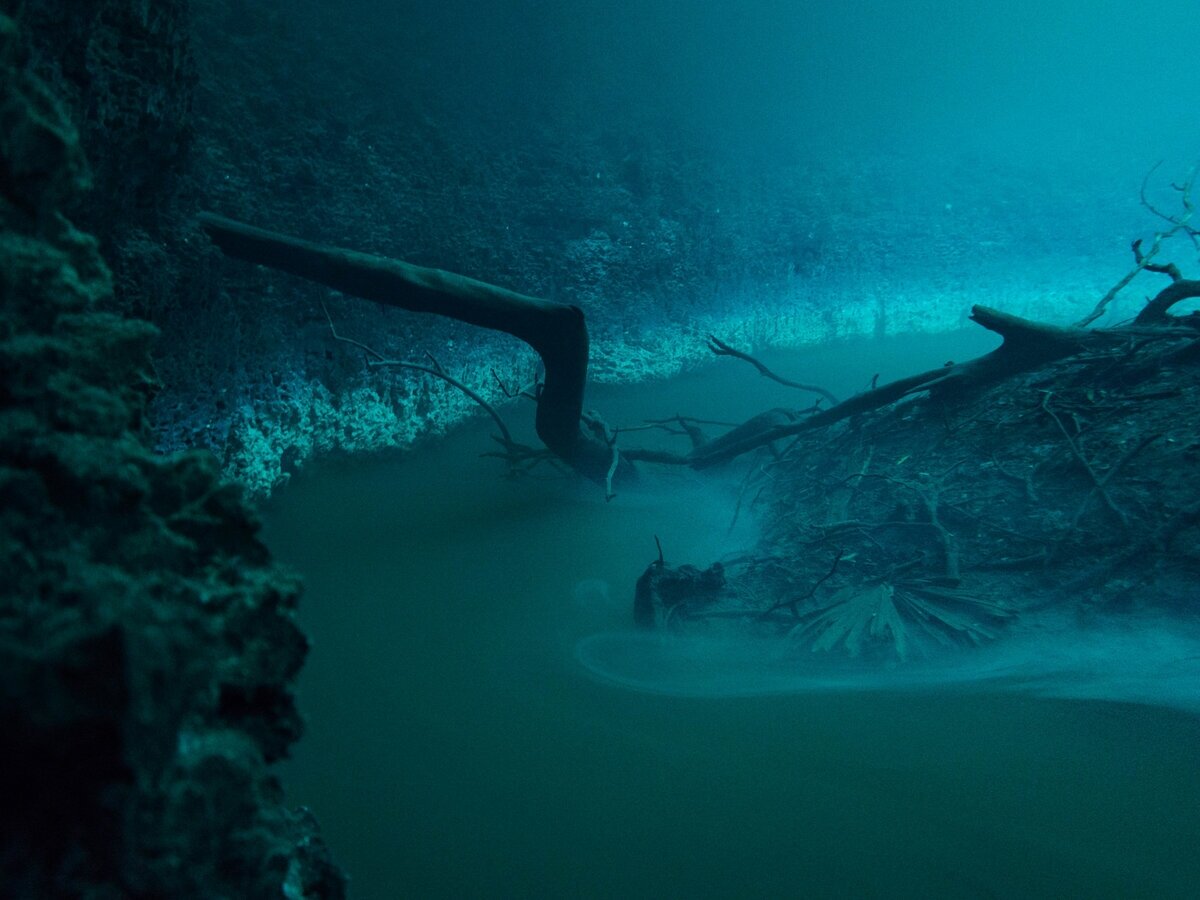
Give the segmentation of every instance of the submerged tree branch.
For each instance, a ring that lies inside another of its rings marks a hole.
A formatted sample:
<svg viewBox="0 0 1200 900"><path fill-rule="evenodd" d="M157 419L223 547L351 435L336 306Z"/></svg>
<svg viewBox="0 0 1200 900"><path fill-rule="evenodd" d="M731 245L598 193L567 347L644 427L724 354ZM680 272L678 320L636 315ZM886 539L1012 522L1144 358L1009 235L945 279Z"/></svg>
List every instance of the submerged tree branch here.
<svg viewBox="0 0 1200 900"><path fill-rule="evenodd" d="M442 365L430 354L426 354L431 361L431 365L388 359L368 345L354 339L341 335L337 330L326 306L322 302L321 307L326 317L333 340L359 348L368 355L367 364L369 368L395 368L419 372L433 376L449 384L461 392L475 403L489 415L500 432L499 441L509 451L524 453L534 452L532 448L514 441L506 424L495 407L470 387L447 373Z"/></svg>
<svg viewBox="0 0 1200 900"><path fill-rule="evenodd" d="M414 312L431 313L511 335L527 343L542 358L546 375L537 399L536 432L547 447L576 470L601 484L606 481L611 461L612 449L579 427L590 350L584 314L579 308L521 294L460 275L354 251L313 243L210 214L201 214L199 222L216 245L228 255L303 277L354 296Z"/></svg>
<svg viewBox="0 0 1200 900"><path fill-rule="evenodd" d="M919 392L943 392L974 390L1048 362L1092 348L1109 346L1116 340L1107 332L1062 328L1035 322L982 306L974 306L971 315L973 321L1004 337L1001 347L975 359L910 376L870 390L798 421L790 411L771 411L791 415L791 421L768 422L756 417L728 434L694 451L688 463L699 469L718 464L781 438L828 426L855 415L872 411Z"/></svg>
<svg viewBox="0 0 1200 900"><path fill-rule="evenodd" d="M734 348L725 342L712 335L708 336L707 345L711 352L719 356L727 356L745 361L751 365L763 376L785 386L818 394L831 404L835 405L839 402L836 396L822 387L788 380L776 374L757 358Z"/></svg>
<svg viewBox="0 0 1200 900"><path fill-rule="evenodd" d="M1148 303L1134 321L1138 324L1161 324L1167 319L1166 309L1184 299L1200 296L1200 282L1188 282L1183 279L1179 269L1174 263L1159 264L1153 262L1168 240L1181 233L1191 239L1192 243L1200 249L1200 231L1190 223L1195 211L1192 196L1197 170L1193 168L1183 183L1171 185L1180 195L1182 214L1172 215L1158 208L1147 198L1147 187L1150 178L1161 164L1161 160L1148 171L1142 182L1140 196L1141 204L1154 215L1169 223L1171 227L1155 234L1149 250L1143 251L1141 239L1134 240L1131 245L1136 266L1110 288L1089 314L1076 323L1076 327L1086 327L1106 313L1108 307L1118 294L1143 270L1168 275L1174 283Z"/></svg>
<svg viewBox="0 0 1200 900"><path fill-rule="evenodd" d="M885 407L913 394L927 393L935 397L971 392L1052 361L1087 351L1105 351L1127 339L1131 329L1112 331L1054 327L981 306L972 307L971 320L1004 338L1000 347L976 359L935 369L873 388L826 409L774 409L758 414L711 441L682 417L675 417L695 445L687 455L651 449L617 449L617 432L598 426L599 416L583 414L582 401L588 365L588 334L581 309L526 296L459 275L300 240L207 214L200 220L216 244L229 255L305 277L344 292L390 306L440 315L512 335L529 344L543 359L546 378L536 391L538 436L555 456L604 487L611 499L614 479L632 473L632 461L639 460L703 469L724 463L755 449ZM1137 322L1151 338L1188 330L1162 328L1167 308L1185 298L1200 295L1200 283L1176 277L1177 269L1154 266L1174 280L1147 308ZM506 446L514 446L498 416L480 397L440 369L383 359L365 344L346 340L374 357L371 366L393 365L427 372L453 384L486 409L501 428ZM816 391L833 400L823 389L782 380L760 362L712 336L710 346L714 353L743 359L777 382ZM1134 245L1139 270L1150 267L1150 255ZM1185 192L1186 216L1191 216L1190 195ZM1179 228L1188 228L1186 217L1177 223Z"/></svg>

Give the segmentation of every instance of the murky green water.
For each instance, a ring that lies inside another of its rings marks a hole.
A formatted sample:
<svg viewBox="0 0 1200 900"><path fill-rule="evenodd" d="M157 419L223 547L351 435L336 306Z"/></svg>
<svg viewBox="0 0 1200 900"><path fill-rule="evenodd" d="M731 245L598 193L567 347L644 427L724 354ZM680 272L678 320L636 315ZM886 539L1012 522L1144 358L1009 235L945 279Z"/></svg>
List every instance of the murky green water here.
<svg viewBox="0 0 1200 900"><path fill-rule="evenodd" d="M316 644L300 690L310 729L284 773L293 800L314 807L358 897L1067 897L1192 897L1200 878L1200 719L1149 707L948 691L817 693L721 698L666 696L614 687L589 676L574 658L580 637L627 626L633 581L654 555L653 534L661 535L671 562L704 562L727 547L728 497L677 479L605 502L598 490L561 481L504 482L494 461L477 458L487 439L482 424L410 455L326 466L280 493L267 510L267 539L278 555L302 571L309 584L302 617ZM593 398L614 419L629 421L643 410L729 415L792 399L733 364L703 376ZM845 360L821 360L822 380L844 391L863 382L861 347ZM904 343L887 348L894 366L940 362L941 349Z"/></svg>

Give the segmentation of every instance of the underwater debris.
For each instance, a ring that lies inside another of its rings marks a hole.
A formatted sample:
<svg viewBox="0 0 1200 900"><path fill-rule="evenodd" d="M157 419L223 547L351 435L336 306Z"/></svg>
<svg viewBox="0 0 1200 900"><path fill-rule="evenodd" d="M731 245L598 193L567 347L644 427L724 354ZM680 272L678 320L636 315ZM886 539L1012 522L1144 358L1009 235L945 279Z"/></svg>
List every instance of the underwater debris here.
<svg viewBox="0 0 1200 900"><path fill-rule="evenodd" d="M1145 490L1141 474L1146 468L1179 471L1178 444L1188 439L1189 400L1196 397L1197 316L1171 316L1170 307L1200 294L1200 282L1186 280L1174 264L1152 263L1165 238L1178 233L1193 238L1190 178L1180 189L1183 211L1147 253L1134 241L1136 267L1172 279L1131 325L1101 329L1053 326L976 304L970 319L1003 339L991 353L872 387L837 404L828 392L780 377L748 354L710 336L711 352L741 359L780 383L820 393L833 404L827 408L767 410L710 440L695 428L678 429L693 444L687 453L617 448L618 429L580 406L586 371L587 331L580 309L520 295L467 278L303 241L206 214L200 223L227 254L292 272L382 303L431 312L522 337L547 360L547 380L534 391L539 435L554 456L613 491L613 477L635 461L708 469L758 454L752 464L769 477L759 492L771 520L760 566L749 566L739 580L758 598L775 597L765 605L720 606L746 588L728 591L723 569L652 565L639 580L633 612L639 625L682 626L684 622L761 619L780 628L791 612L790 634L815 649L867 655L881 649L899 658L983 642L1022 610L1000 606L986 598L1015 592L1032 609L1064 603L1063 583L1102 597L1113 583L1098 573L1122 540L1180 515L1173 503L1192 495L1189 483L1168 495ZM1193 555L1171 555L1165 544L1129 561L1131 568L1172 561L1186 583L1197 562ZM554 356L563 327L572 336L565 356ZM835 563L823 576L816 567L836 547ZM1191 526L1186 515L1167 543ZM1114 292L1096 307L1102 315Z"/></svg>
<svg viewBox="0 0 1200 900"><path fill-rule="evenodd" d="M1109 614L1152 606L1195 617L1195 585L1200 569L1200 492L1189 474L1200 455L1200 377L1195 330L1179 326L1153 331L1139 329L1118 342L1073 353L972 393L932 396L863 413L816 432L797 435L785 449L753 454L743 491L764 526L763 540L748 562L731 575L719 601L706 601L703 612L671 620L676 628L730 622L765 635L787 635L800 646L835 656L904 661L976 646L1036 624L1042 610L1076 609L1087 614Z"/></svg>
<svg viewBox="0 0 1200 900"><path fill-rule="evenodd" d="M1100 330L1048 326L976 306L973 318L1005 338L1000 348L974 360L872 387L840 404L740 436L737 429L692 451L693 463L709 453L724 463L743 455L750 462L739 492L738 511L752 506L763 520L764 536L748 562L729 578L722 593L672 598L683 614L670 621L676 629L721 624L766 635L787 635L798 646L833 656L900 662L982 645L1012 631L1035 627L1043 611L1075 610L1090 616L1154 608L1193 618L1197 615L1195 584L1200 575L1200 491L1190 474L1200 454L1200 316L1169 314L1169 308L1200 295L1200 281L1186 280L1176 265L1153 263L1164 234L1147 253L1133 242L1136 267L1171 279L1131 324ZM1190 178L1179 187L1184 212L1168 216L1168 232L1194 239ZM1087 324L1103 313L1114 295L1110 291Z"/></svg>
<svg viewBox="0 0 1200 900"><path fill-rule="evenodd" d="M997 637L1001 627L1016 615L1009 609L966 592L923 582L881 582L862 587L847 587L835 594L829 606L808 614L788 632L789 636L813 651L841 651L851 657L908 659L929 656L935 651L949 648L977 646Z"/></svg>
<svg viewBox="0 0 1200 900"><path fill-rule="evenodd" d="M727 584L724 568L719 561L703 571L692 565L672 567L665 564L661 558L651 564L639 578L635 587L634 618L637 625L667 627L675 617L682 619L717 602Z"/></svg>

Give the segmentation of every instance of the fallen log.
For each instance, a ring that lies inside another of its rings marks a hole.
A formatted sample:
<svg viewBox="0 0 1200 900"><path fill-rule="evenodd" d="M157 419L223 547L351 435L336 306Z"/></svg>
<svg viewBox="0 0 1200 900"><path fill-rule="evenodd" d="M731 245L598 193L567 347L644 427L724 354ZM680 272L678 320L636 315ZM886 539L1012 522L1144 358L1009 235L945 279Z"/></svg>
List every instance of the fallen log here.
<svg viewBox="0 0 1200 900"><path fill-rule="evenodd" d="M974 390L1049 362L1085 351L1112 346L1122 340L1118 332L1060 327L1036 322L983 306L972 308L971 320L1004 338L1001 346L978 358L913 375L861 393L827 409L793 422L762 423L764 427L738 430L698 448L685 458L688 465L700 469L719 464L777 440L834 424L852 416L876 410L919 392L939 393L945 396L955 392Z"/></svg>
<svg viewBox="0 0 1200 900"><path fill-rule="evenodd" d="M436 314L518 337L538 353L545 365L545 379L537 393L536 433L549 450L575 470L612 491L612 478L630 475L634 459L701 469L712 467L783 438L822 428L856 415L876 410L919 392L940 398L977 390L1049 362L1083 352L1108 349L1127 340L1134 329L1091 330L1047 325L978 305L972 308L971 320L1004 338L1000 347L971 361L948 365L876 387L823 410L801 412L777 409L756 415L719 438L699 444L686 454L633 448L617 450L614 435L606 438L607 430L590 427L582 406L587 374L589 343L584 313L577 307L528 296L460 275L359 252L308 242L210 214L201 214L200 223L216 245L228 255L303 277L351 295L414 312ZM1197 282L1184 281L1173 267L1143 266L1171 275L1173 281L1138 318L1139 333L1169 333L1166 311L1173 304L1196 295Z"/></svg>
<svg viewBox="0 0 1200 900"><path fill-rule="evenodd" d="M588 365L589 341L584 314L579 307L531 297L464 276L383 257L305 241L211 214L201 214L198 220L215 245L231 257L293 274L360 298L414 312L438 315L508 334L528 344L542 359L546 374L538 392L535 426L539 438L556 456L593 481L604 485L609 478L613 454L611 447L580 426ZM623 463L622 474L630 472L629 463Z"/></svg>

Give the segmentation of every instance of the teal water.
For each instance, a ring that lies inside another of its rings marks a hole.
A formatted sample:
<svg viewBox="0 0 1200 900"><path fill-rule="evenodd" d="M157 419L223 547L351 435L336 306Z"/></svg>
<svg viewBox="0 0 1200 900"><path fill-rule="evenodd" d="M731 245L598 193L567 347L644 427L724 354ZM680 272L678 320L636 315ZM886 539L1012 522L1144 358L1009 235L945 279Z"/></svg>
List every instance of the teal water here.
<svg viewBox="0 0 1200 900"><path fill-rule="evenodd" d="M265 512L268 544L307 578L302 618L315 643L300 689L309 729L283 773L291 798L314 809L357 897L1192 897L1200 875L1200 719L1185 711L1128 703L1051 699L1025 693L894 684L720 693L720 670L683 655L657 685L652 654L639 663L637 641L626 641L633 582L654 555L653 535L662 536L669 561L703 563L754 538L750 522L728 537L731 491L672 475L606 502L595 488L560 480L506 482L494 460L479 459L487 429L478 423L408 454L325 465L281 491ZM611 421L679 411L722 417L795 398L732 364L667 383L595 395ZM864 353L887 372L939 364L947 352L979 349L954 338L843 348L789 359L791 375L819 379L844 393L861 386Z"/></svg>

